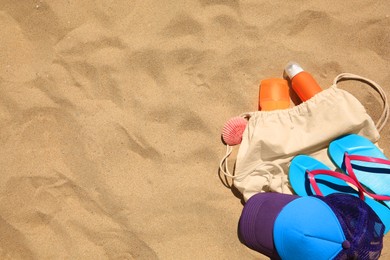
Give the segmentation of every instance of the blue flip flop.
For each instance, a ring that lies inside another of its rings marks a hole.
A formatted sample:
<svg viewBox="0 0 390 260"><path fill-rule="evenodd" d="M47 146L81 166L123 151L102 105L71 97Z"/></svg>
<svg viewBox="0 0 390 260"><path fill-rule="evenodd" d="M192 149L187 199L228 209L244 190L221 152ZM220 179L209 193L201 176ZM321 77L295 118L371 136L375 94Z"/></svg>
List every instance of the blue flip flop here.
<svg viewBox="0 0 390 260"><path fill-rule="evenodd" d="M324 196L335 193L345 193L362 197L362 193L356 190L346 183L349 182L353 185L357 186L355 181L344 173L335 172L330 170L328 166L317 160L309 156L303 155L299 155L294 157L290 164L288 178L289 176L289 181L292 188L297 195L303 196L322 195ZM382 203L368 197L364 197L365 202L371 207L382 221L385 226L385 234L390 230L390 209ZM309 181L314 178L315 180Z"/></svg>
<svg viewBox="0 0 390 260"><path fill-rule="evenodd" d="M381 151L381 150L368 139L362 136L354 134L343 136L331 142L328 149L328 153L334 164L351 177L356 178L364 188L375 194L380 195L390 196L390 161ZM390 209L390 200L383 200L383 203L387 205Z"/></svg>

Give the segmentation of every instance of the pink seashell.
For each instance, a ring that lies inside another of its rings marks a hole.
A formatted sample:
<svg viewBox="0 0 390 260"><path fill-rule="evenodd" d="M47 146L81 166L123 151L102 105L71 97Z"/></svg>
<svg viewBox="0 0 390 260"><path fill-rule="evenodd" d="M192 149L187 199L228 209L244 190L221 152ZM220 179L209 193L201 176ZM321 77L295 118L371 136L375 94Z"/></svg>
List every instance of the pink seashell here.
<svg viewBox="0 0 390 260"><path fill-rule="evenodd" d="M222 136L223 140L226 144L231 146L235 145L240 144L242 140L242 136L247 124L247 120L245 118L241 117L234 117L230 119L224 124L224 126L222 132Z"/></svg>

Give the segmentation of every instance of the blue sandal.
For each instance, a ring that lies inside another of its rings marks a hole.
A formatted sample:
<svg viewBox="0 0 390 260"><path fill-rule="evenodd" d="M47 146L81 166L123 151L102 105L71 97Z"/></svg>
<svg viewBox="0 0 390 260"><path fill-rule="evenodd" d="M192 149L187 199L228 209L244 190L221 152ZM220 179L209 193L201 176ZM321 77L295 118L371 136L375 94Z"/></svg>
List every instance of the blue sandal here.
<svg viewBox="0 0 390 260"><path fill-rule="evenodd" d="M374 210L385 226L385 234L390 230L390 209L384 204L369 197L365 196L365 193L371 196L369 192L360 188L360 184L355 180L346 174L332 171L324 164L309 156L303 155L297 155L291 162L289 170L289 180L294 192L298 195L303 196L320 195L325 196L334 193L345 193L360 197L362 199ZM347 183L349 183L357 188L355 189Z"/></svg>
<svg viewBox="0 0 390 260"><path fill-rule="evenodd" d="M390 196L390 161L381 151L381 150L368 139L362 136L354 134L343 136L331 142L328 151L330 157L336 166L338 166L344 173L357 180L366 190L370 190L372 193L386 196ZM383 200L383 201L390 209L390 200Z"/></svg>

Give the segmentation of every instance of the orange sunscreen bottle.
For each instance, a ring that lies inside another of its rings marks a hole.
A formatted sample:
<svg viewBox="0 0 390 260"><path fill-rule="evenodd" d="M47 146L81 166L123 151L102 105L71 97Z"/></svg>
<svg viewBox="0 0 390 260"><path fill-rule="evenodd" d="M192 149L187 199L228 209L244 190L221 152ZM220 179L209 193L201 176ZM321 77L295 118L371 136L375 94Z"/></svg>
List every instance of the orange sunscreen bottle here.
<svg viewBox="0 0 390 260"><path fill-rule="evenodd" d="M288 83L285 79L275 78L268 79L262 80L260 85L259 92L259 110L266 111L289 108L290 104L289 90Z"/></svg>
<svg viewBox="0 0 390 260"><path fill-rule="evenodd" d="M304 101L308 100L316 94L322 91L321 87L318 84L314 78L308 72L304 71L300 65L294 62L289 62L285 68L285 72L290 79L293 89L301 100Z"/></svg>

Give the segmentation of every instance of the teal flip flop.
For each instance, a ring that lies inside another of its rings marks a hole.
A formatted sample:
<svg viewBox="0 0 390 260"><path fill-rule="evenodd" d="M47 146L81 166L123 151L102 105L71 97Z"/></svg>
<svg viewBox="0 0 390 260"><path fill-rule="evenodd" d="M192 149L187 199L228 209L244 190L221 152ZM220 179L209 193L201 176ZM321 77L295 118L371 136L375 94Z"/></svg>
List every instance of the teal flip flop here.
<svg viewBox="0 0 390 260"><path fill-rule="evenodd" d="M390 161L381 151L381 150L368 139L362 136L354 134L343 136L331 142L328 149L328 153L334 164L351 177L355 179L366 189L375 194L379 195L390 196ZM383 200L383 203L387 205L390 209L390 200Z"/></svg>
<svg viewBox="0 0 390 260"><path fill-rule="evenodd" d="M359 186L354 179L343 173L331 171L325 164L309 156L303 155L299 155L294 157L290 164L288 176L291 187L297 195L302 196L322 195L324 196L335 193L345 193L360 197L371 207L382 221L385 226L385 233L390 232L390 209L385 205L369 197L365 197L362 191L355 190L349 183L357 187Z"/></svg>

